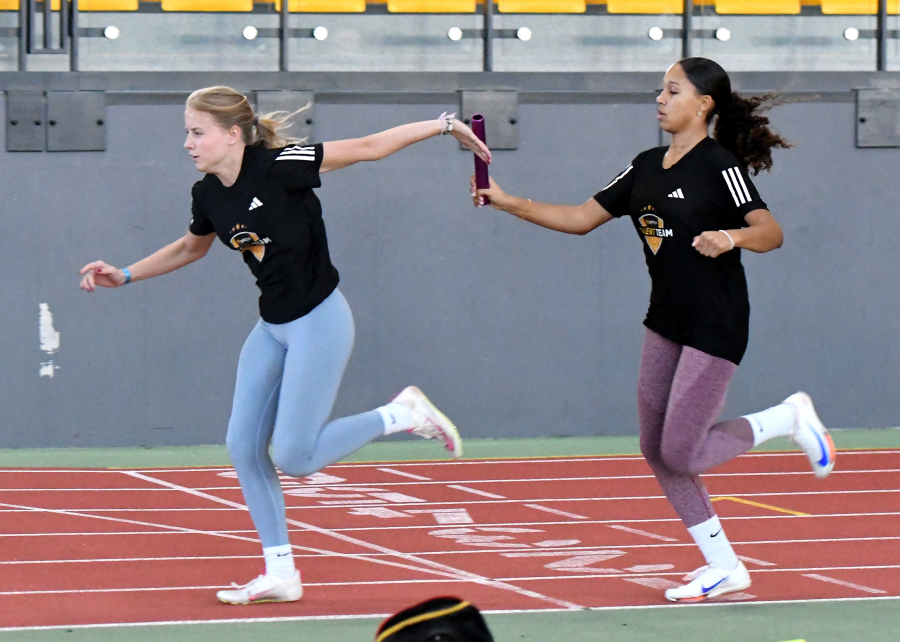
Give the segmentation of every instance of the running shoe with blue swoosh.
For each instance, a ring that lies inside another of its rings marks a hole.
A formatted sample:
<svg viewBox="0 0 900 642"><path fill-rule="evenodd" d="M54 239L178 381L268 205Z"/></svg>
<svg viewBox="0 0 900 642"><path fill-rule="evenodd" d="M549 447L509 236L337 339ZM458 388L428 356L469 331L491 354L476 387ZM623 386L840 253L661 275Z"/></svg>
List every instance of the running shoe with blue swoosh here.
<svg viewBox="0 0 900 642"><path fill-rule="evenodd" d="M699 568L684 578L688 583L679 587L666 590L665 596L669 601L678 602L701 602L728 593L744 590L751 585L750 575L743 563L739 561L737 567L730 572L711 565Z"/></svg>
<svg viewBox="0 0 900 642"><path fill-rule="evenodd" d="M797 410L797 422L790 440L805 452L811 464L814 474L821 479L828 476L834 467L836 459L836 450L833 440L817 415L810 397L804 392L797 392L789 397L783 402L794 406Z"/></svg>

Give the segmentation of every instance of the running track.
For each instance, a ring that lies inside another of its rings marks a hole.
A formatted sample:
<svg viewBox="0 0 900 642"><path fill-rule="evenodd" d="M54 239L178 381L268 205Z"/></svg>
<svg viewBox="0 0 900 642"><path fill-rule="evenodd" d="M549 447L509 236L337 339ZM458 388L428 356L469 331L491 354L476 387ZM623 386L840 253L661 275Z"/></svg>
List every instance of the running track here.
<svg viewBox="0 0 900 642"><path fill-rule="evenodd" d="M545 610L662 605L662 592L703 561L640 456L599 457L335 465L305 480L284 479L292 536L306 591L302 602L238 607L218 604L213 591L234 581L246 582L261 570L260 548L231 468L133 470L0 469L0 629L229 619L385 615L431 595L460 594L486 610ZM802 454L764 453L746 455L704 476L734 547L750 569L754 582L748 591L727 597L731 602L900 597L900 450L841 451L837 470L826 480L814 479Z"/></svg>

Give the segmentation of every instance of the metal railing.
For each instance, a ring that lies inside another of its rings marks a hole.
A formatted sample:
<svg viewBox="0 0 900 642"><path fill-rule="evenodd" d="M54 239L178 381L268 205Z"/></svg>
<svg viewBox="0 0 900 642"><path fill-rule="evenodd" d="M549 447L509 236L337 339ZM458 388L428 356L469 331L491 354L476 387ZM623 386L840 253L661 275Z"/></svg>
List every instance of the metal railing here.
<svg viewBox="0 0 900 642"><path fill-rule="evenodd" d="M59 0L59 9L53 10L51 0L21 0L18 15L18 27L0 28L0 36L18 38L18 71L26 71L29 55L69 55L69 70L78 71L78 44L81 37L104 37L104 28L79 28L78 0ZM495 38L521 38L521 30L509 29L495 29L493 25L495 14L493 0L482 0L483 28L459 30L461 38L477 38L482 40L482 71L493 72L493 45ZM722 30L693 29L694 5L693 0L684 0L681 29L654 29L659 33L652 38L680 38L682 45L682 57L691 57L694 40L705 38L722 38ZM254 36L279 38L279 71L289 71L289 43L292 38L314 37L314 30L289 28L289 3L285 0L281 3L278 28L254 30ZM876 30L853 30L857 38L876 39L876 71L887 70L887 47L889 39L900 39L900 30L887 29L887 0L878 0Z"/></svg>

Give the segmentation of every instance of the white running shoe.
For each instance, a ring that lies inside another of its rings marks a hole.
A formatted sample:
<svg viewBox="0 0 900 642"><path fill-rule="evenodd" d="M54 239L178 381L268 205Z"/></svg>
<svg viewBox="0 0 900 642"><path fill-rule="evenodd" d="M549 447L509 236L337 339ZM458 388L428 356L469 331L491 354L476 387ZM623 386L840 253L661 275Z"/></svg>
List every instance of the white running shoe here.
<svg viewBox="0 0 900 642"><path fill-rule="evenodd" d="M217 598L223 603L242 605L269 602L291 602L301 599L303 592L299 570L297 570L291 579L283 579L267 575L261 575L244 585L233 584L234 589L218 591Z"/></svg>
<svg viewBox="0 0 900 642"><path fill-rule="evenodd" d="M683 579L689 583L682 586L665 591L665 597L669 600L675 602L698 602L707 600L723 594L739 591L748 588L751 584L750 576L743 562L739 561L737 568L731 571L726 571L713 566L705 566L696 570Z"/></svg>
<svg viewBox="0 0 900 642"><path fill-rule="evenodd" d="M836 459L836 451L834 443L828 432L816 414L811 398L805 392L798 392L788 397L784 402L794 406L797 410L797 421L790 440L805 452L811 464L814 474L821 479L828 476L834 467Z"/></svg>
<svg viewBox="0 0 900 642"><path fill-rule="evenodd" d="M435 439L443 441L446 448L455 459L462 456L462 442L456 427L446 416L437 409L421 390L414 386L408 386L390 402L403 404L411 410L415 426L408 431L426 439Z"/></svg>

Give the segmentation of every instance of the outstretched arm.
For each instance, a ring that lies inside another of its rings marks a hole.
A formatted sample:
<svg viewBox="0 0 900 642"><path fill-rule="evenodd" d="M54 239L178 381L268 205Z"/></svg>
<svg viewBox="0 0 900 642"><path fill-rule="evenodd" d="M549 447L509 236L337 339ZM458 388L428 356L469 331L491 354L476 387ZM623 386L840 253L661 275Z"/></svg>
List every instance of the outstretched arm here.
<svg viewBox="0 0 900 642"><path fill-rule="evenodd" d="M694 238L693 245L701 254L714 258L736 247L759 253L764 253L781 247L783 243L783 234L779 224L768 210L764 209L750 211L744 218L749 227L734 230L714 231L706 231Z"/></svg>
<svg viewBox="0 0 900 642"><path fill-rule="evenodd" d="M132 281L147 279L174 271L205 256L215 238L215 233L200 237L188 232L183 237L129 267ZM102 261L95 261L84 266L78 273L84 276L79 286L82 290L93 292L97 286L106 287L117 287L125 284L126 278L123 270L109 265Z"/></svg>
<svg viewBox="0 0 900 642"><path fill-rule="evenodd" d="M490 163L491 155L489 149L473 134L470 128L458 120L451 116L429 121L425 121L403 125L362 138L325 142L323 146L323 159L319 173L324 173L349 166L362 161L372 161L379 160L413 144L443 133L449 133L460 141L486 162ZM448 124L453 126L448 132Z"/></svg>
<svg viewBox="0 0 900 642"><path fill-rule="evenodd" d="M474 204L482 207L485 196L489 198L491 207L507 212L542 227L570 234L583 235L595 229L613 218L593 197L581 205L562 205L534 202L530 199L523 199L506 194L491 177L490 181L491 187L487 189L476 189L474 175L470 185Z"/></svg>

